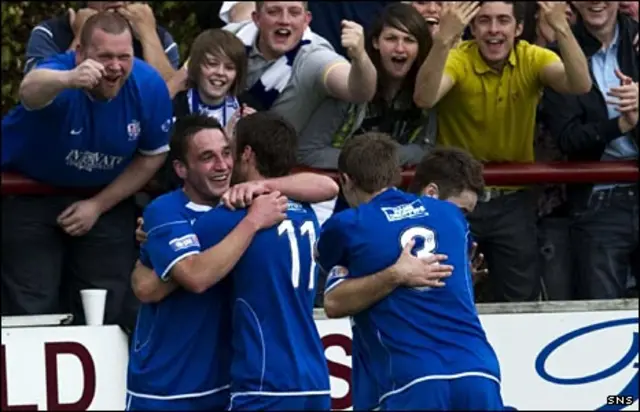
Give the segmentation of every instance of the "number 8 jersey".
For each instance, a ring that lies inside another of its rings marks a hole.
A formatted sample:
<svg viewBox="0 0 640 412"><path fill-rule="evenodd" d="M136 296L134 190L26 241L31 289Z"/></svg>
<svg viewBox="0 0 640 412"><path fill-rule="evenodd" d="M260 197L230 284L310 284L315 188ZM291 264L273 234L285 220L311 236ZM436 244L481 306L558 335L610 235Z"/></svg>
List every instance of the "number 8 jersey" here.
<svg viewBox="0 0 640 412"><path fill-rule="evenodd" d="M319 227L315 214L309 205L289 200L286 220L275 226L258 232L244 254L230 274L233 285L232 360L231 374L232 382L232 397L246 395L257 396L330 395L329 374L321 340L313 319L313 310L317 273L317 268L313 258L313 252ZM222 206L200 216L194 227L202 248L206 249L222 240L246 215L246 210L231 211Z"/></svg>
<svg viewBox="0 0 640 412"><path fill-rule="evenodd" d="M454 204L440 200L408 194L396 189L389 189L374 197L370 202L334 215L324 225L318 243L318 263L326 270L338 265L348 268L340 275L328 276L325 294L347 279L370 275L389 267L398 259L404 245L412 239L416 241L413 252L417 257L439 252L449 256L447 263L454 266L454 271L442 288L414 288L400 287L368 309L354 316L354 321L364 343L362 357L376 377L382 402L384 397L422 381L430 379L452 379L459 376L483 376L500 381L500 372L497 358L480 323L474 301L468 254L469 230L465 217Z"/></svg>

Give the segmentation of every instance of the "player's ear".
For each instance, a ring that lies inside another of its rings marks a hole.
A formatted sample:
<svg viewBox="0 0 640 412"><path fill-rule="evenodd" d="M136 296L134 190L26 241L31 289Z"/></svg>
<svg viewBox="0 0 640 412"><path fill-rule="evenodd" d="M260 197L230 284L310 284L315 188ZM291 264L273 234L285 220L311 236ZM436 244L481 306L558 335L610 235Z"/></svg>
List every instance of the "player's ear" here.
<svg viewBox="0 0 640 412"><path fill-rule="evenodd" d="M185 180L187 176L187 169L186 165L182 162L178 160L173 160L173 163L172 163L174 170L176 174L181 180Z"/></svg>
<svg viewBox="0 0 640 412"><path fill-rule="evenodd" d="M339 184L343 187L343 191L344 189L349 187L351 183L351 179L349 177L346 173L340 173L339 176Z"/></svg>
<svg viewBox="0 0 640 412"><path fill-rule="evenodd" d="M434 198L438 199L439 197L439 189L436 183L430 183L422 190L422 194L425 196Z"/></svg>
<svg viewBox="0 0 640 412"><path fill-rule="evenodd" d="M240 158L241 161L246 163L250 163L253 157L255 157L254 153L251 147L246 145L242 151Z"/></svg>

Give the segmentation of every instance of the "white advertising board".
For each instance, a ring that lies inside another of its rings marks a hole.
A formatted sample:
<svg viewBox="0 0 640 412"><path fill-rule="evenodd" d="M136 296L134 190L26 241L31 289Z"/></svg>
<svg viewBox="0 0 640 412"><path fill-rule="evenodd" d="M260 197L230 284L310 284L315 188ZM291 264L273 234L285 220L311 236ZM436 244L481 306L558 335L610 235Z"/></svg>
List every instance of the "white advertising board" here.
<svg viewBox="0 0 640 412"><path fill-rule="evenodd" d="M117 326L105 326L101 327L54 327L2 328L1 365L1 411L17 410L24 411L50 410L57 411L110 410L123 410L125 405L125 389L128 348L126 336Z"/></svg>
<svg viewBox="0 0 640 412"><path fill-rule="evenodd" d="M638 410L638 311L602 311L598 312L570 312L558 313L481 315L481 321L500 361L502 374L502 393L505 405L514 410ZM349 321L345 319L315 321L324 343L330 371L333 405L334 409L351 409L351 330Z"/></svg>
<svg viewBox="0 0 640 412"><path fill-rule="evenodd" d="M514 410L638 410L638 311L611 311L481 315L481 320L500 360L502 372L502 393L505 405ZM1 410L124 410L127 357L127 340L117 326L101 327L60 327L3 329L1 357ZM348 319L315 320L324 344L329 366L334 409L351 409L351 329Z"/></svg>

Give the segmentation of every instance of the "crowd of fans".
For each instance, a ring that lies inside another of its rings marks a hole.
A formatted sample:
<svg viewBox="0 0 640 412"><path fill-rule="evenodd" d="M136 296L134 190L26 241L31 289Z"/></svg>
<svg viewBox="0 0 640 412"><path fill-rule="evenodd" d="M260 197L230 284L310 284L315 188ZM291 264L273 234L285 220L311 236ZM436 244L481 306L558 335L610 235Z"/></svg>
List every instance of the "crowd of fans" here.
<svg viewBox="0 0 640 412"><path fill-rule="evenodd" d="M130 2L87 2L86 7L42 22L33 29L27 48L25 76L20 88L21 105L3 119L3 171L12 171L53 186L77 189L57 196L3 196L2 237L2 314L9 315L73 312L82 323L78 291L89 286L109 289L106 322L131 325L137 309L129 278L138 253L134 237L135 217L148 199L138 194L151 180L161 193L180 185L167 156L171 119L198 112L216 118L232 136L238 118L267 109L287 119L298 132L298 163L303 166L335 170L342 145L351 137L370 131L388 133L400 146L401 165L412 168L435 146L458 146L483 162L532 162L538 160L612 161L638 159L638 11L636 2L376 2L204 2L198 14L203 30L190 47L189 56L178 56L178 48L169 32L156 23L151 6ZM468 218L489 272L477 285L483 302L624 298L635 291L640 259L638 240L638 185L603 184L533 187L488 187ZM134 56L149 63L143 67L122 51L127 38L101 45L100 52L92 54L91 32L84 26L91 23L99 33L120 34L122 21L133 28ZM341 202L341 198L315 205L321 224ZM79 92L98 86L101 98L121 102L116 109ZM70 170L52 175L48 164L61 161ZM52 138L50 134L68 139L64 145Z"/></svg>

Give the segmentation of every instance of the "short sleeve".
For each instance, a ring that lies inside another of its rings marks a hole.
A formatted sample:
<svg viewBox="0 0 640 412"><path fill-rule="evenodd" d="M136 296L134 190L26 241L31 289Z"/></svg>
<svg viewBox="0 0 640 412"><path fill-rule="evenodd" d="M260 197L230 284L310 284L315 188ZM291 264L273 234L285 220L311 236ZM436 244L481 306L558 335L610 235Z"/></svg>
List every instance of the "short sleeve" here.
<svg viewBox="0 0 640 412"><path fill-rule="evenodd" d="M162 280L167 280L174 265L186 257L199 253L201 249L199 241L194 232L192 225L178 210L173 210L169 205L157 202L149 205L143 213L144 223L144 230L147 234L147 240L143 246L155 271Z"/></svg>
<svg viewBox="0 0 640 412"><path fill-rule="evenodd" d="M38 25L31 31L26 48L26 58L24 70L24 74L28 72L42 60L55 55L61 52L53 39L53 35L47 27L43 25Z"/></svg>
<svg viewBox="0 0 640 412"><path fill-rule="evenodd" d="M72 70L75 66L75 53L66 53L47 57L33 63L31 68L38 69L43 69L61 71L67 71ZM69 104L81 91L74 89L68 88L61 91L48 105L36 110L32 110L23 104L24 108L30 111L39 112L55 113L56 116L60 110L68 111Z"/></svg>
<svg viewBox="0 0 640 412"><path fill-rule="evenodd" d="M346 259L347 253L347 239L344 230L346 229L343 223L342 214L335 214L325 222L323 226L316 244L316 249L315 254L317 264L326 272L330 273L335 266L342 266L347 267L347 263Z"/></svg>
<svg viewBox="0 0 640 412"><path fill-rule="evenodd" d="M531 69L539 86L542 87L542 72L544 68L552 64L561 62L561 58L553 51L536 45L528 45L527 56L528 65Z"/></svg>
<svg viewBox="0 0 640 412"><path fill-rule="evenodd" d="M444 74L448 76L456 83L460 82L466 75L466 70L469 60L469 58L465 51L465 48L455 48L450 51L446 61L444 70Z"/></svg>
<svg viewBox="0 0 640 412"><path fill-rule="evenodd" d="M219 206L207 212L198 218L194 225L194 231L200 242L203 250L207 249L214 246L219 243L233 230L246 214L246 210L242 210L232 211L221 206Z"/></svg>
<svg viewBox="0 0 640 412"><path fill-rule="evenodd" d="M179 69L180 63L179 48L177 44L170 33L167 30L164 34L164 38L162 39L164 51L172 67L177 70Z"/></svg>
<svg viewBox="0 0 640 412"><path fill-rule="evenodd" d="M349 62L345 58L329 48L317 48L307 53L303 58L297 68L296 76L298 76L303 88L313 90L326 90L325 84L327 75L330 69L336 65Z"/></svg>
<svg viewBox="0 0 640 412"><path fill-rule="evenodd" d="M154 71L145 77L144 82L145 93L141 96L144 103L142 106L145 111L144 119L146 123L142 125L141 136L139 142L138 150L141 154L151 156L161 154L169 151L169 135L173 122L173 105L167 87L165 83L158 73Z"/></svg>

